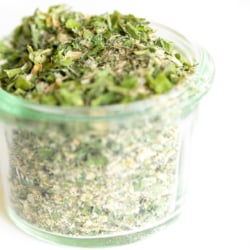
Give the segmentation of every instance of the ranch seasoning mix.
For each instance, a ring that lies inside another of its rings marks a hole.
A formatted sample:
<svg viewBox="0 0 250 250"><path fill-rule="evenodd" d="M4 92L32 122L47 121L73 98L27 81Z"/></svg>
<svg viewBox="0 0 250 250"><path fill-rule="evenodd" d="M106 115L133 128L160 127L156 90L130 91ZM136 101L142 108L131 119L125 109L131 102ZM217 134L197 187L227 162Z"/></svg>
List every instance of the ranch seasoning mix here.
<svg viewBox="0 0 250 250"><path fill-rule="evenodd" d="M17 225L34 235L61 243L83 245L94 237L95 241L94 245L108 245L108 241L98 244L98 237L120 237L154 228L167 222L177 214L180 206L179 200L183 194L181 183L183 156L183 134L185 129L190 127L192 118L180 125L183 109L174 109L175 119L171 118L168 107L173 106L199 92L199 88L189 87L189 95L174 96L170 99L164 99L169 93L181 91L188 83L198 64L187 58L175 45L174 41L165 40L156 34L157 30L145 19L116 11L110 14L96 15L86 15L80 12L73 11L66 5L51 6L47 11L36 10L32 16L23 18L21 25L17 27L6 42L0 42L0 95L7 97L2 109L8 110L14 116L8 115L0 110L0 116L5 117L4 136L6 140L8 157L5 184L8 193L7 208L10 216ZM134 240L128 237L123 242ZM75 239L73 243L66 239Z"/></svg>
<svg viewBox="0 0 250 250"><path fill-rule="evenodd" d="M81 13L71 11L64 6L56 6L51 8L46 12L36 11L33 16L24 18L22 24L15 30L10 42L10 47L0 43L0 50L2 59L0 76L1 88L16 95L36 103L65 106L96 106L121 103L126 103L147 98L153 95L165 93L181 81L193 70L193 66L188 63L180 54L173 50L173 43L156 37L153 30L145 19L137 18L132 15L123 15L116 11L112 14L97 16L86 16Z"/></svg>

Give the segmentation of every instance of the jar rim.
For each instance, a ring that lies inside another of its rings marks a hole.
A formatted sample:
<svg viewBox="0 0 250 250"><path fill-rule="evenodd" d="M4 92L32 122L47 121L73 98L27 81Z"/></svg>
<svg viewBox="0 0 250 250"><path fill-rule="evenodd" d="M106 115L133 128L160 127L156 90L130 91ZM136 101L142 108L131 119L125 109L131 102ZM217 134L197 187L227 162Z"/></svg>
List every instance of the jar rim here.
<svg viewBox="0 0 250 250"><path fill-rule="evenodd" d="M156 28L156 33L159 32L159 36L169 40L173 41L177 49L184 53L192 63L197 63L194 73L184 80L184 84L176 85L170 92L159 95L155 95L144 100L140 100L125 104L117 104L105 105L98 107L86 107L64 106L53 106L42 104L36 104L11 94L0 88L0 118L2 113L32 120L42 120L51 121L55 120L59 121L66 120L73 120L84 121L110 119L125 118L132 116L146 115L150 112L159 112L164 109L165 112L169 113L169 117L185 115L189 113L192 108L196 106L201 98L207 93L211 86L214 77L215 69L213 61L208 52L203 48L191 42L184 36L175 30L164 25L153 22L151 24L153 28Z"/></svg>

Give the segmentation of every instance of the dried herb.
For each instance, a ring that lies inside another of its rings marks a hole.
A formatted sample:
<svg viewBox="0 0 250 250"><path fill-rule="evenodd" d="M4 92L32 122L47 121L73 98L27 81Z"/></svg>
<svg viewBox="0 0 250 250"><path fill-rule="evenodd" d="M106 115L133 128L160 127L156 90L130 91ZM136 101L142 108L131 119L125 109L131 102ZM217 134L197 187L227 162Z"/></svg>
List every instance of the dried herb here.
<svg viewBox="0 0 250 250"><path fill-rule="evenodd" d="M146 228L165 220L172 214L175 209L177 193L177 187L178 161L180 152L179 129L176 125L166 126L166 119L153 116L149 120L139 119L133 123L115 124L97 123L90 127L84 127L80 124L75 126L48 127L46 131L38 129L14 129L7 132L10 152L10 181L11 205L17 215L32 225L49 232L70 236L94 236L124 233L132 230Z"/></svg>
<svg viewBox="0 0 250 250"><path fill-rule="evenodd" d="M166 93L193 71L193 67L175 50L173 42L157 37L154 30L150 27L149 22L142 18L138 18L132 15L123 15L116 11L111 14L88 16L78 12L72 11L66 6L61 5L50 7L47 12L36 10L33 16L24 18L21 25L16 28L10 39L10 45L0 42L0 59L3 59L0 68L0 87L7 91L36 103L57 105L86 106L97 106L118 103L126 103L147 98L153 95Z"/></svg>

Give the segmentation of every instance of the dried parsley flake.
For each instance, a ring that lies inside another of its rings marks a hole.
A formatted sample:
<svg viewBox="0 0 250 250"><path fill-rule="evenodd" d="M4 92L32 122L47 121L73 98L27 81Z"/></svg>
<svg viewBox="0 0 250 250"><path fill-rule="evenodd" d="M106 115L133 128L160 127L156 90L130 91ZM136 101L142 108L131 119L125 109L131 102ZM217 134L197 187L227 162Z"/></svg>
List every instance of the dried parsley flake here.
<svg viewBox="0 0 250 250"><path fill-rule="evenodd" d="M155 32L150 26L148 21L142 18L138 18L130 14L124 15L116 11L111 14L89 16L78 12L72 11L66 6L60 5L50 7L47 12L36 10L33 16L23 18L22 24L16 28L10 39L10 45L0 42L0 59L4 60L0 67L0 87L7 91L36 103L53 105L82 106L97 106L118 103L126 103L147 98L153 95L167 92L193 71L193 66L186 61L180 54L175 51L173 42L167 41L156 36Z"/></svg>

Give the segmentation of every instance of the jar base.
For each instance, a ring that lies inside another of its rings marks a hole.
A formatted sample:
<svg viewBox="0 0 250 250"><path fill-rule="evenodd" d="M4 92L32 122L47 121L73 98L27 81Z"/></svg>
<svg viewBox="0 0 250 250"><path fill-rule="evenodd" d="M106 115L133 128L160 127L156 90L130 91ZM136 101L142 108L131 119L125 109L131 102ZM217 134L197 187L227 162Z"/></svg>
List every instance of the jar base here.
<svg viewBox="0 0 250 250"><path fill-rule="evenodd" d="M123 245L135 242L144 238L159 230L164 228L173 222L179 217L181 213L181 209L176 210L169 216L165 220L153 225L152 227L148 227L144 229L136 230L128 232L121 234L117 234L98 236L77 237L60 235L51 233L40 229L26 222L17 215L11 208L7 208L7 212L10 218L14 223L17 227L26 233L38 239L46 241L50 243L54 243L62 245L74 246L85 247L97 247L114 246Z"/></svg>

